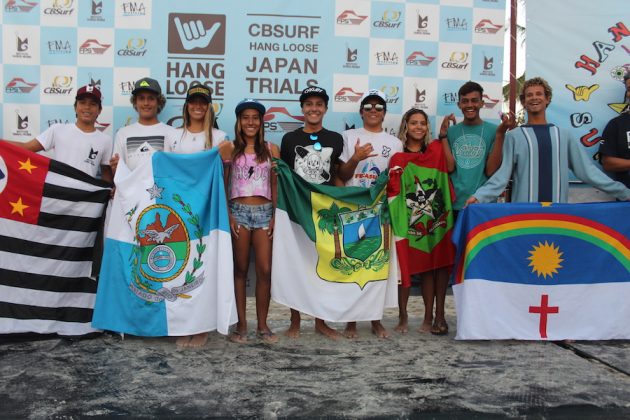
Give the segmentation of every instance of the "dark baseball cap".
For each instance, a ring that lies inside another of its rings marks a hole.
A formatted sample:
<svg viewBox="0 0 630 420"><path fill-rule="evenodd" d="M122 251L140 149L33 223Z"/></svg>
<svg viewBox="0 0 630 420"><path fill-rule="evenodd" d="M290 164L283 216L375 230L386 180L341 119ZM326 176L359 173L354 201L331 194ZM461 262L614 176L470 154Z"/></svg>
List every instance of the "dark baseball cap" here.
<svg viewBox="0 0 630 420"><path fill-rule="evenodd" d="M235 113L237 117L243 110L249 109L254 109L258 111L262 115L264 115L267 109L258 101L254 99L244 99L238 103L235 109Z"/></svg>
<svg viewBox="0 0 630 420"><path fill-rule="evenodd" d="M141 90L145 90L150 91L161 96L162 92L159 82L157 80L147 77L142 78L135 82L134 88L131 95L135 95Z"/></svg>
<svg viewBox="0 0 630 420"><path fill-rule="evenodd" d="M304 101L308 98L314 96L321 97L325 102L328 107L329 96L327 94L326 90L317 86L310 86L312 87L305 88L302 92L299 99L301 107Z"/></svg>
<svg viewBox="0 0 630 420"><path fill-rule="evenodd" d="M96 86L90 85L85 85L78 89L75 98L76 100L89 96L96 100L100 104L102 101L102 95L100 90Z"/></svg>
<svg viewBox="0 0 630 420"><path fill-rule="evenodd" d="M188 88L186 97L186 101L193 97L198 96L203 98L209 103L213 102L212 101L210 89L206 86L201 84L195 84Z"/></svg>

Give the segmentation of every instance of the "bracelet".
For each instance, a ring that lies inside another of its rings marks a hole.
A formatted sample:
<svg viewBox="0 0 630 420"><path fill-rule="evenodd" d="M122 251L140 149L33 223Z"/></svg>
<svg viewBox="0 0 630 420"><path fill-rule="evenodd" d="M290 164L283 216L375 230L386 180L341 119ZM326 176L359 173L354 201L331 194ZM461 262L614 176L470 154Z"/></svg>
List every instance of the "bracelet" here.
<svg viewBox="0 0 630 420"><path fill-rule="evenodd" d="M447 135L440 135L442 134L438 135L438 138L441 139L447 138Z"/></svg>

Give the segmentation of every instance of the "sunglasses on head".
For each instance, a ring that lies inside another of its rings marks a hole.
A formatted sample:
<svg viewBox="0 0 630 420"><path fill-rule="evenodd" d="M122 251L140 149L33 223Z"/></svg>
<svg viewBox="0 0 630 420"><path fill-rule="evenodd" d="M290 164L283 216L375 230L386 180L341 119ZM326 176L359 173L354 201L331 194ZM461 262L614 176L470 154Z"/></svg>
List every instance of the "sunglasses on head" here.
<svg viewBox="0 0 630 420"><path fill-rule="evenodd" d="M364 104L362 107L363 110L368 111L374 109L377 111L383 111L385 108L386 107L382 104Z"/></svg>

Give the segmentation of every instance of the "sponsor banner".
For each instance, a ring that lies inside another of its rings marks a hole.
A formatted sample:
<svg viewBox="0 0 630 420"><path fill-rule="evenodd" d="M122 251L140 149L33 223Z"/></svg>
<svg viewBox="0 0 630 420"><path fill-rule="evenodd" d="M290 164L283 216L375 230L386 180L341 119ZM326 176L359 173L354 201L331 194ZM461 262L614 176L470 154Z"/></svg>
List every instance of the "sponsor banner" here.
<svg viewBox="0 0 630 420"><path fill-rule="evenodd" d="M533 0L527 3L527 16L537 16L536 20L529 20L527 28L527 48L528 54L527 77L540 76L546 79L553 89L553 100L547 111L547 120L570 130L571 134L581 142L587 154L592 156L597 153L603 130L608 121L619 115L625 106L625 89L623 83L623 75L630 70L630 17L627 12L627 2L622 0L609 0L605 4L582 0L573 2L570 8L563 7L555 2Z"/></svg>
<svg viewBox="0 0 630 420"><path fill-rule="evenodd" d="M408 86L436 78L428 87L419 86L419 94L429 98L422 106L434 120L450 112L452 107L440 108L440 95L453 93L440 91L442 85L458 87L468 80L501 84L506 0L427 0L389 1L339 0L310 4L307 9L300 1L276 0L254 3L246 1L192 0L185 2L138 0L3 0L2 26L4 103L49 106L67 104L72 94L52 96L53 80L56 76L72 77L72 90L89 82L100 83L104 106L112 106L112 131L136 120L136 114L128 100L135 80L145 76L157 78L168 101L159 118L177 128L182 124L181 111L187 89L195 82L210 87L219 127L232 135L235 119L233 109L242 98L260 99L270 111L265 120L266 134L271 141L279 143L283 135L300 121L299 93L306 87L316 84L326 89L331 99L325 125L332 130L344 131L346 124L360 124L358 99L369 88L381 88L388 97L387 125L396 131L399 123L388 121L421 102L415 90L407 93ZM49 74L44 66L61 66L75 69L61 74ZM501 97L501 88L489 92L491 97ZM43 118L35 133L48 127ZM5 125L2 136L12 138Z"/></svg>

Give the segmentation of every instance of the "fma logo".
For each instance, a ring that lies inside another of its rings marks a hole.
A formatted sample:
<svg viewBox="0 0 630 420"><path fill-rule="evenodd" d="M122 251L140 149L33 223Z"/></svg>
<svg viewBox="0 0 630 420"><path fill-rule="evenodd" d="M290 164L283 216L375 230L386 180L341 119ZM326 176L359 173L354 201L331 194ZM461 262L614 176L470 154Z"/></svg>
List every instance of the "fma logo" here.
<svg viewBox="0 0 630 420"><path fill-rule="evenodd" d="M120 56L131 56L135 57L144 56L147 51L146 46L147 40L143 38L130 38L127 42L126 47L118 50L117 54Z"/></svg>
<svg viewBox="0 0 630 420"><path fill-rule="evenodd" d="M400 19L402 14L400 11L394 10L386 10L383 14L381 19L373 22L373 26L378 28L395 29L400 27L401 23Z"/></svg>
<svg viewBox="0 0 630 420"><path fill-rule="evenodd" d="M194 54L223 55L225 52L226 28L226 15L191 14L169 13L168 42L168 52L175 54Z"/></svg>
<svg viewBox="0 0 630 420"><path fill-rule="evenodd" d="M31 11L34 7L38 5L38 3L33 1L17 0L8 0L5 5L5 12L14 13L27 13Z"/></svg>
<svg viewBox="0 0 630 420"><path fill-rule="evenodd" d="M488 19L483 19L475 26L474 30L476 33L493 34L497 33L503 26L504 25L498 25L493 23Z"/></svg>
<svg viewBox="0 0 630 420"><path fill-rule="evenodd" d="M51 86L44 88L44 94L53 95L69 95L73 90L72 86L72 82L73 78L69 76L55 76L52 81Z"/></svg>
<svg viewBox="0 0 630 420"><path fill-rule="evenodd" d="M52 119L48 119L47 122L48 127L50 127L55 124L67 124L71 122L67 119L57 118L50 118Z"/></svg>
<svg viewBox="0 0 630 420"><path fill-rule="evenodd" d="M112 44L103 44L98 41L94 39L87 39L79 48L79 53L86 55L100 55L104 54L111 45Z"/></svg>
<svg viewBox="0 0 630 420"><path fill-rule="evenodd" d="M119 84L121 95L128 96L130 96L134 88L134 81L124 81Z"/></svg>
<svg viewBox="0 0 630 420"><path fill-rule="evenodd" d="M37 83L32 83L26 82L23 78L19 78L15 77L5 87L5 92L8 93L27 94L31 92L37 85Z"/></svg>
<svg viewBox="0 0 630 420"><path fill-rule="evenodd" d="M46 8L44 9L43 13L47 15L53 15L66 16L72 14L74 10L73 7L73 0L53 0L52 7Z"/></svg>
<svg viewBox="0 0 630 420"><path fill-rule="evenodd" d="M499 102L499 100L498 99L494 99L490 97L486 94L484 93L482 98L484 102L484 108L489 109L493 109Z"/></svg>
<svg viewBox="0 0 630 420"><path fill-rule="evenodd" d="M359 15L352 10L345 10L337 16L336 23L340 25L359 25L369 16L365 15Z"/></svg>
<svg viewBox="0 0 630 420"><path fill-rule="evenodd" d="M425 16L421 15L419 10L416 10L417 20L417 25L415 30L414 31L415 34L422 35L430 35L430 32L427 30L429 22L428 16Z"/></svg>
<svg viewBox="0 0 630 420"><path fill-rule="evenodd" d="M433 57L425 55L422 51L414 51L407 57L406 62L407 65L418 66L428 66L434 61L436 57L434 55Z"/></svg>
<svg viewBox="0 0 630 420"><path fill-rule="evenodd" d="M91 14L88 18L87 20L89 21L98 22L102 22L105 20L102 15L103 3L102 1L92 0L91 3Z"/></svg>
<svg viewBox="0 0 630 420"><path fill-rule="evenodd" d="M399 100L399 87L395 86L391 86L383 85L385 86L381 86L380 90L385 94L386 98L386 103L389 104L394 104L398 102Z"/></svg>
<svg viewBox="0 0 630 420"><path fill-rule="evenodd" d="M122 12L122 16L146 16L146 7L144 2L138 1L137 2L131 1L133 2L124 2L121 4Z"/></svg>
<svg viewBox="0 0 630 420"><path fill-rule="evenodd" d="M335 95L335 102L342 102L346 103L349 102L353 103L358 102L361 97L363 93L354 91L352 88L346 87L342 87Z"/></svg>
<svg viewBox="0 0 630 420"><path fill-rule="evenodd" d="M451 17L450 18L446 18L447 29L451 31L467 31L468 29L468 23L466 19L465 18Z"/></svg>
<svg viewBox="0 0 630 420"><path fill-rule="evenodd" d="M379 65L396 65L399 63L399 59L398 55L394 52L386 51L380 51L382 52L377 52L375 53L376 59L376 64Z"/></svg>
<svg viewBox="0 0 630 420"><path fill-rule="evenodd" d="M277 132L281 131L288 132L293 131L302 126L303 124L304 117L291 115L286 108L276 107L271 107L264 116L264 127L266 132Z"/></svg>
<svg viewBox="0 0 630 420"><path fill-rule="evenodd" d="M351 48L347 46L346 51L346 61L343 67L346 68L358 69L361 66L357 63L358 57L358 49L351 49Z"/></svg>
<svg viewBox="0 0 630 420"><path fill-rule="evenodd" d="M443 104L448 106L456 104L458 101L458 96L457 92L446 92L442 94L442 100Z"/></svg>
<svg viewBox="0 0 630 420"><path fill-rule="evenodd" d="M72 54L72 48L71 43L67 40L51 40L47 42L48 52L49 54L53 55Z"/></svg>
<svg viewBox="0 0 630 420"><path fill-rule="evenodd" d="M18 136L27 136L32 137L31 133L29 129L29 119L28 115L21 115L17 109L16 112L16 130L12 132L13 135Z"/></svg>
<svg viewBox="0 0 630 420"><path fill-rule="evenodd" d="M468 62L469 54L466 52L461 52L457 51L451 53L450 57L448 62L442 62L442 68L451 69L455 69L462 70L468 68Z"/></svg>

